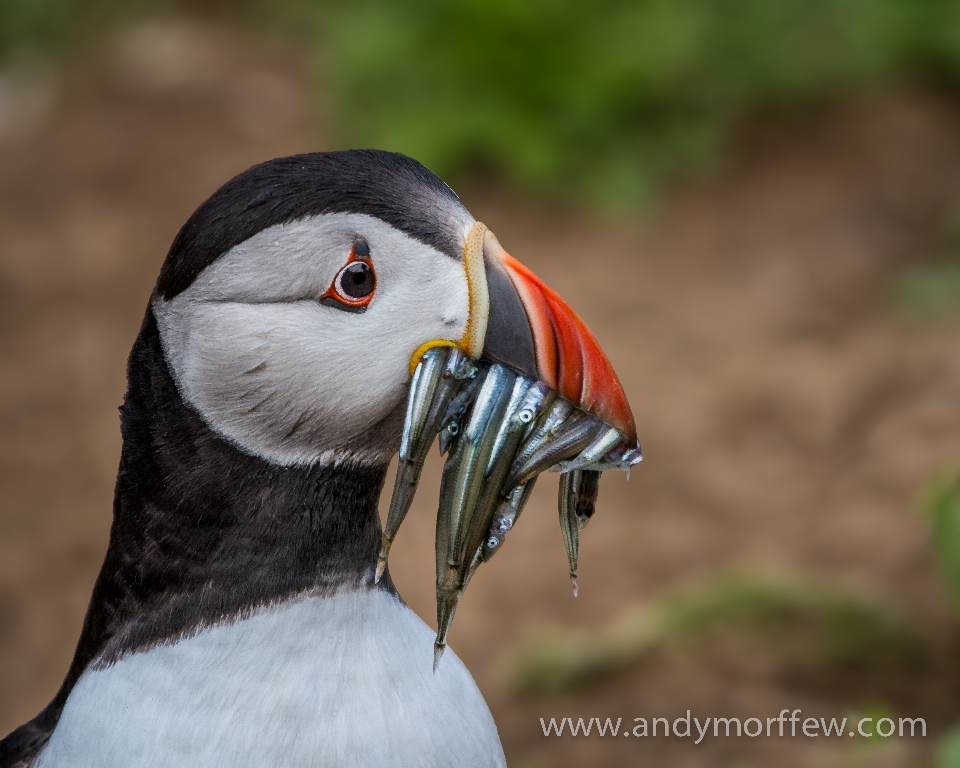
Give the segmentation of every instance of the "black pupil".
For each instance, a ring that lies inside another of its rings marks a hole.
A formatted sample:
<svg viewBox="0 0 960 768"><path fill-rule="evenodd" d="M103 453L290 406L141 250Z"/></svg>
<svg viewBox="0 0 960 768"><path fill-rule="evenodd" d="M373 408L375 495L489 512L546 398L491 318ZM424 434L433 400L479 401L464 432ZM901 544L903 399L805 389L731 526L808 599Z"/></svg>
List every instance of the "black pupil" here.
<svg viewBox="0 0 960 768"><path fill-rule="evenodd" d="M361 299L370 295L374 289L374 274L369 265L361 261L350 264L341 271L339 279L340 287L344 294L353 299Z"/></svg>

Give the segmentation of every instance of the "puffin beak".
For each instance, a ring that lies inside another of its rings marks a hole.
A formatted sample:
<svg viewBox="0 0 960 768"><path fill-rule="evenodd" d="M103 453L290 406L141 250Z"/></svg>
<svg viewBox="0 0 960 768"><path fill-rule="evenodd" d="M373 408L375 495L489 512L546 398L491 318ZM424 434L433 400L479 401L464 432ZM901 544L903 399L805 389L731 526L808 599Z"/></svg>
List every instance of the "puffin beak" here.
<svg viewBox="0 0 960 768"><path fill-rule="evenodd" d="M410 360L411 376L427 351L440 346L458 346L471 358L502 365L534 381L542 382L579 409L594 416L636 443L636 428L628 401L613 367L589 328L565 301L530 270L504 250L495 236L483 223L476 222L466 235L463 260L467 278L470 305L467 329L459 342L434 340L421 345Z"/></svg>
<svg viewBox="0 0 960 768"><path fill-rule="evenodd" d="M378 581L385 571L392 542L412 502L429 446L438 434L441 453L447 455L441 483L436 535L438 631L434 652L434 670L439 663L456 608L475 570L497 552L528 499L539 474L547 469L561 473L558 507L572 585L576 596L579 533L594 513L601 471L629 468L641 459L634 420L621 384L593 334L575 312L532 272L507 253L484 224L476 222L466 235L463 258L470 303L466 332L459 341L434 340L421 345L411 360L411 384L400 450L400 460L375 575Z"/></svg>
<svg viewBox="0 0 960 768"><path fill-rule="evenodd" d="M637 435L633 416L624 391L612 366L596 339L583 321L562 298L530 270L503 250L492 232L486 230L484 241L484 258L490 310L482 359L501 364L536 381L542 381L579 409L590 414L635 442Z"/></svg>

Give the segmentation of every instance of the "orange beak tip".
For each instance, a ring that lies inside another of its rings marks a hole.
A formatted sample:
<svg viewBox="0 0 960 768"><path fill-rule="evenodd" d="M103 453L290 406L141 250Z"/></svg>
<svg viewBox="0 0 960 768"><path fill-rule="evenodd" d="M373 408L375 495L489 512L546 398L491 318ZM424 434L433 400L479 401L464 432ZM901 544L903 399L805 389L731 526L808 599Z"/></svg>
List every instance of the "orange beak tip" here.
<svg viewBox="0 0 960 768"><path fill-rule="evenodd" d="M539 378L572 403L619 431L639 450L635 422L624 391L611 363L586 324L567 303L528 268L500 248L496 259L511 280L523 306L532 332Z"/></svg>

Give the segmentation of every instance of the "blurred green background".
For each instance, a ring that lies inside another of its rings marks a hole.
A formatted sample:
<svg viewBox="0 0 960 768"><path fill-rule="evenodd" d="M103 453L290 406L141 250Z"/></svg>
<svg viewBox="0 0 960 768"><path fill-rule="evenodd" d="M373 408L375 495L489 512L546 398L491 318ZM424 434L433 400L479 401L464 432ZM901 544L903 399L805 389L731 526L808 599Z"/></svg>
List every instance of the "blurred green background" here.
<svg viewBox="0 0 960 768"><path fill-rule="evenodd" d="M490 173L546 198L571 200L624 211L649 201L670 180L715 167L732 129L756 113L801 109L855 90L874 88L899 80L920 80L952 87L960 83L960 2L945 0L604 0L589 4L565 0L292 0L190 3L159 0L1 0L0 5L0 53L98 40L105 25L146 15L188 10L211 16L227 16L290 36L322 59L323 85L316 96L334 117L329 127L344 146L376 146L411 154L451 181L473 172Z"/></svg>

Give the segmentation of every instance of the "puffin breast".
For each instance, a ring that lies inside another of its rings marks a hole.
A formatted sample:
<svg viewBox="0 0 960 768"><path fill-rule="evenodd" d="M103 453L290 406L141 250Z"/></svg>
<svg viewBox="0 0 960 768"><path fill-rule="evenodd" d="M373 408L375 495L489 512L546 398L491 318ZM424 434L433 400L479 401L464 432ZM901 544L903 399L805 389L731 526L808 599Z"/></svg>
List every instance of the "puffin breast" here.
<svg viewBox="0 0 960 768"><path fill-rule="evenodd" d="M348 591L329 596L300 597L231 623L208 628L184 639L125 657L106 668L89 667L72 691L54 734L36 763L37 767L161 768L179 764L202 768L299 766L447 766L454 755L459 766L506 766L494 721L468 670L453 654L433 673L433 632L395 596L381 591Z"/></svg>

